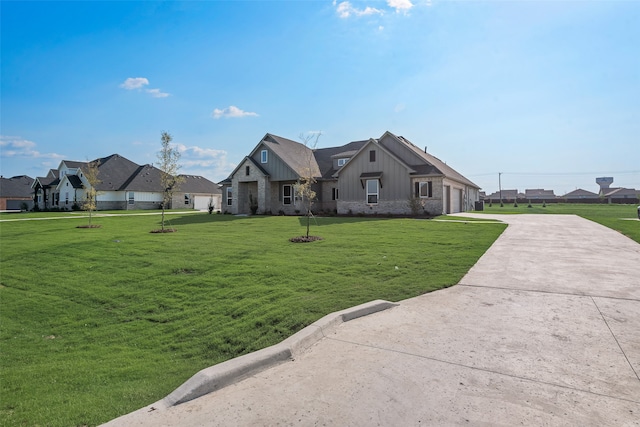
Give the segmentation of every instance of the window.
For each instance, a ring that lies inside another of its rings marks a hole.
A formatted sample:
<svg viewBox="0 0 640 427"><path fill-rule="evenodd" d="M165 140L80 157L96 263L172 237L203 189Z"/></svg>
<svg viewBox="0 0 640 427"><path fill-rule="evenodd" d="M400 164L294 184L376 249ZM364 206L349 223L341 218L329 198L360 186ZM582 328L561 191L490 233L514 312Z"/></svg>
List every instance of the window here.
<svg viewBox="0 0 640 427"><path fill-rule="evenodd" d="M432 187L432 183L433 182L430 181L426 182L416 182L415 185L415 197L426 198L434 197L433 196Z"/></svg>
<svg viewBox="0 0 640 427"><path fill-rule="evenodd" d="M284 205L288 205L292 204L293 194L293 189L292 185L283 185L283 203Z"/></svg>
<svg viewBox="0 0 640 427"><path fill-rule="evenodd" d="M232 194L232 189L233 188L230 187L226 188L226 202L227 206L232 206L232 199L233 201Z"/></svg>
<svg viewBox="0 0 640 427"><path fill-rule="evenodd" d="M134 192L129 192L128 195L128 203L129 205L133 205L135 202Z"/></svg>
<svg viewBox="0 0 640 427"><path fill-rule="evenodd" d="M184 200L185 205L189 205L190 203L190 195L185 193Z"/></svg>
<svg viewBox="0 0 640 427"><path fill-rule="evenodd" d="M332 200L338 200L338 189L336 188L332 188Z"/></svg>
<svg viewBox="0 0 640 427"><path fill-rule="evenodd" d="M366 180L367 202L369 204L377 204L378 202L379 190L379 182L376 178L376 180Z"/></svg>
<svg viewBox="0 0 640 427"><path fill-rule="evenodd" d="M250 166L246 166L245 169L245 175L248 176L250 175Z"/></svg>
<svg viewBox="0 0 640 427"><path fill-rule="evenodd" d="M370 162L375 162L376 160L376 151L374 150L370 150L369 153Z"/></svg>
<svg viewBox="0 0 640 427"><path fill-rule="evenodd" d="M338 167L340 167L344 165L348 160L348 158L341 158L339 159L338 160Z"/></svg>
<svg viewBox="0 0 640 427"><path fill-rule="evenodd" d="M65 192L65 204L68 204L69 202L69 192Z"/></svg>
<svg viewBox="0 0 640 427"><path fill-rule="evenodd" d="M268 162L268 151L266 150L262 150L261 153L261 163L265 164L266 163Z"/></svg>

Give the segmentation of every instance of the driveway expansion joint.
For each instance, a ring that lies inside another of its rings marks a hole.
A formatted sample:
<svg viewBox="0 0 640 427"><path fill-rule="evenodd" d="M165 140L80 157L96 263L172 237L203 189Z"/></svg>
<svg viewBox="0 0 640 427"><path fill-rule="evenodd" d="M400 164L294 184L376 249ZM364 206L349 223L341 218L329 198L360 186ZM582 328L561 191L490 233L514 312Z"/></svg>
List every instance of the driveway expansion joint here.
<svg viewBox="0 0 640 427"><path fill-rule="evenodd" d="M514 379L548 386L557 387L564 389L617 400L636 404L640 404L640 399L636 400L605 394L570 386L535 379L527 377L510 374L499 371L473 366L446 360L399 350L344 340L332 337L327 337L327 339L357 346L369 348L386 352L394 353L417 358L473 370L502 376Z"/></svg>

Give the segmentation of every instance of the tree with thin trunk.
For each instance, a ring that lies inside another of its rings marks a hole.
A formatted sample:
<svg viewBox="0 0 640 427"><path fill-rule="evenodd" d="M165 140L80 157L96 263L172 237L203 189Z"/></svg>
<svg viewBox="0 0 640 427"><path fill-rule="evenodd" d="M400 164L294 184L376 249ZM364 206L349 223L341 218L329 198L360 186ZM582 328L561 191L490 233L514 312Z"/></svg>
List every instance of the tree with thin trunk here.
<svg viewBox="0 0 640 427"><path fill-rule="evenodd" d="M317 132L306 136L302 134L299 137L302 142L308 149L307 154L306 165L300 178L294 186L295 192L300 198L306 212L306 239L309 240L310 220L313 215L312 212L312 207L316 198L316 193L313 189L313 185L317 182L313 172L312 163L314 160L313 151L316 147L322 132Z"/></svg>
<svg viewBox="0 0 640 427"><path fill-rule="evenodd" d="M161 134L161 141L162 147L157 156L159 162L158 167L161 173L161 185L163 189L162 215L161 224L161 232L165 232L165 209L170 203L174 194L179 188L182 178L178 176L178 170L182 167L178 164L181 155L177 148L171 145L173 138L168 132L163 131ZM172 229L171 231L176 231Z"/></svg>
<svg viewBox="0 0 640 427"><path fill-rule="evenodd" d="M83 209L89 213L89 228L92 228L92 212L97 209L97 194L98 196L97 186L102 182L99 178L99 160L95 160L87 164L88 165L84 171L84 176L89 186L85 190L85 195L83 205Z"/></svg>

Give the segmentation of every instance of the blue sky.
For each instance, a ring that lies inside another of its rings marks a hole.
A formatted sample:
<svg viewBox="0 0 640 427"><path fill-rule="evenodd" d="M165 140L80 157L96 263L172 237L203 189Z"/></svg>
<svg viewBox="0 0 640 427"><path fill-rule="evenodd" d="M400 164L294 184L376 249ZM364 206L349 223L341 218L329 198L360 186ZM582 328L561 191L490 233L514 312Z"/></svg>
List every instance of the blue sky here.
<svg viewBox="0 0 640 427"><path fill-rule="evenodd" d="M504 189L546 188L561 194L579 188L596 191L595 176L614 176L614 186L640 188L640 1L460 1L430 0L346 1L141 1L1 2L1 9L0 173L6 177L17 175L42 176L63 159L83 161L118 153L140 164L157 162L161 131L169 131L182 154L182 172L222 181L267 132L298 141L300 134L322 130L319 147L334 146L382 135L386 129L424 147L489 192L497 191L499 171Z"/></svg>

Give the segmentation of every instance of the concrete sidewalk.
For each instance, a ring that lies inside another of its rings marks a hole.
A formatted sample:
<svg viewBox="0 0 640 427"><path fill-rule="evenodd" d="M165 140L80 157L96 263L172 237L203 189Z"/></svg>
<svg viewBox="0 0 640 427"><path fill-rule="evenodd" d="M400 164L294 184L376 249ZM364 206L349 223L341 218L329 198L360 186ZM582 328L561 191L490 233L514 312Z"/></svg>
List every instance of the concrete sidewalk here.
<svg viewBox="0 0 640 427"><path fill-rule="evenodd" d="M595 223L570 215L508 215L492 216L508 223L509 227L457 286L401 302L398 306L341 324L297 357L204 396L173 407L150 406L107 423L106 426L203 426L310 425L369 426L466 425L640 426L640 245L616 232Z"/></svg>

